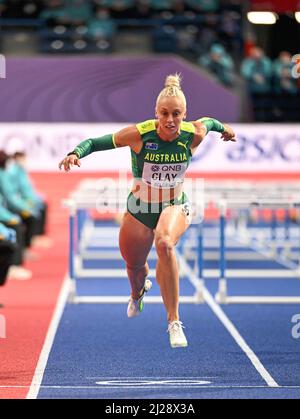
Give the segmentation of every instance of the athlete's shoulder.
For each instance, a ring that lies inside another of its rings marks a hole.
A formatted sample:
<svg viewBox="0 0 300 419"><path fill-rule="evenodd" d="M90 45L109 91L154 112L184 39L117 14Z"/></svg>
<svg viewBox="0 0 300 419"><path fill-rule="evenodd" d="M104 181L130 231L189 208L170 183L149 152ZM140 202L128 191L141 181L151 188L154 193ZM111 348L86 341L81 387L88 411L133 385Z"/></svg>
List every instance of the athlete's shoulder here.
<svg viewBox="0 0 300 419"><path fill-rule="evenodd" d="M211 117L205 116L206 117L202 117L197 120L197 122L202 122L203 121L213 119Z"/></svg>
<svg viewBox="0 0 300 419"><path fill-rule="evenodd" d="M154 118L153 120L149 120L136 124L136 127L141 135L143 135L152 131L155 131L156 129L156 121Z"/></svg>
<svg viewBox="0 0 300 419"><path fill-rule="evenodd" d="M181 124L181 131L183 131L195 134L196 130L195 126L192 122L188 122L184 121Z"/></svg>

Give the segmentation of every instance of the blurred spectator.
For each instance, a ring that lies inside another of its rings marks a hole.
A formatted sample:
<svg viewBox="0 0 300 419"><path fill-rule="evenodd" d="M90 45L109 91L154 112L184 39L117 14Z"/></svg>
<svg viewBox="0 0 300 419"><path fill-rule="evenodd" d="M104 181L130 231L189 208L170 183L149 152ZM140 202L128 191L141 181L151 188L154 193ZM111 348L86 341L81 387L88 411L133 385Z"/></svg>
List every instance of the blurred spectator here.
<svg viewBox="0 0 300 419"><path fill-rule="evenodd" d="M272 71L272 64L271 60L267 57L262 49L258 47L255 47L251 49L249 58L243 60L241 68L241 72L248 84L248 88L251 93L258 94L262 94L270 92L271 87Z"/></svg>
<svg viewBox="0 0 300 419"><path fill-rule="evenodd" d="M6 228L3 224L0 223L0 286L6 285L5 284L10 266L11 267L13 260L13 256L15 251L16 235L14 230ZM1 303L0 307L3 307Z"/></svg>
<svg viewBox="0 0 300 419"><path fill-rule="evenodd" d="M219 44L214 44L211 48L209 54L199 58L198 63L206 68L214 74L223 85L232 86L234 79L234 64L232 59L229 54L228 55L223 46Z"/></svg>
<svg viewBox="0 0 300 419"><path fill-rule="evenodd" d="M45 8L40 15L40 18L45 19L48 23L53 24L55 24L64 18L65 14L63 6L64 6L63 0L48 0Z"/></svg>
<svg viewBox="0 0 300 419"><path fill-rule="evenodd" d="M49 23L54 25L59 24L78 25L85 24L92 16L92 10L90 2L87 2L83 0L49 0L45 8L40 15L40 18L45 19Z"/></svg>
<svg viewBox="0 0 300 419"><path fill-rule="evenodd" d="M182 52L189 51L193 53L195 46L197 43L198 30L197 26L193 25L189 25L187 26L182 28L178 30L177 31L178 46L178 50Z"/></svg>
<svg viewBox="0 0 300 419"><path fill-rule="evenodd" d="M176 2L175 0L150 0L151 9L155 11L158 11L167 10L171 11Z"/></svg>
<svg viewBox="0 0 300 419"><path fill-rule="evenodd" d="M196 12L214 12L218 11L219 7L219 0L186 0L186 3L188 7Z"/></svg>
<svg viewBox="0 0 300 419"><path fill-rule="evenodd" d="M135 6L136 1L134 0L113 0L111 3L111 5L112 9L122 11L126 10Z"/></svg>
<svg viewBox="0 0 300 419"><path fill-rule="evenodd" d="M244 3L240 1L242 0L219 0L219 5L221 10L223 11L223 10L239 12L241 11L241 3Z"/></svg>
<svg viewBox="0 0 300 419"><path fill-rule="evenodd" d="M40 245L47 248L52 242L45 236L46 232L47 214L47 204L43 197L40 196L35 190L28 175L27 170L26 154L23 152L15 152L13 156L13 164L9 167L8 171L11 181L14 186L15 193L19 195L26 203L38 213L38 220L35 232L35 234L38 238L34 238L34 242L36 245Z"/></svg>
<svg viewBox="0 0 300 419"><path fill-rule="evenodd" d="M0 223L0 240L4 240L8 241L12 243L16 243L16 235L14 230L10 228L7 228L4 224Z"/></svg>
<svg viewBox="0 0 300 419"><path fill-rule="evenodd" d="M16 243L14 247L14 251L12 256L11 265L12 265L9 272L9 276L13 279L18 279L24 280L32 278L32 273L28 270L22 267L24 261L25 241L25 229L21 219L18 215L11 212L3 205L3 199L0 193L0 223L10 230L13 230L16 237Z"/></svg>
<svg viewBox="0 0 300 419"><path fill-rule="evenodd" d="M111 19L109 10L105 8L98 8L95 17L91 19L88 23L88 30L87 35L93 40L97 40L105 38L106 39L112 38L116 31L116 26L113 19Z"/></svg>
<svg viewBox="0 0 300 419"><path fill-rule="evenodd" d="M250 50L249 57L244 59L241 66L241 73L247 83L248 90L251 96L254 116L254 121L260 122L269 121L269 115L270 99L268 94L271 93L272 71L272 63L270 59L266 57L264 51L256 46Z"/></svg>
<svg viewBox="0 0 300 419"><path fill-rule="evenodd" d="M251 50L250 57L245 59L242 64L241 69L242 74L248 83L249 93L251 94L254 116L254 120L258 122L299 122L299 117L300 95L297 95L300 91L297 85L297 80L293 79L292 70L294 65L291 54L286 51L282 51L279 56L273 63L264 53L260 48L254 46Z"/></svg>
<svg viewBox="0 0 300 419"><path fill-rule="evenodd" d="M255 33L251 30L247 30L244 34L243 39L243 49L244 57L250 57L252 49L256 47L257 43L257 37Z"/></svg>
<svg viewBox="0 0 300 419"><path fill-rule="evenodd" d="M115 18L123 19L124 18L130 18L132 14L135 7L135 0L112 0L109 6L111 10L111 15Z"/></svg>
<svg viewBox="0 0 300 419"><path fill-rule="evenodd" d="M171 47L171 52L184 54L188 58L194 61L198 55L206 53L212 44L222 39L222 45L232 50L234 60L241 51L241 21L240 8L238 0L40 0L36 1L30 0L0 0L0 16L12 18L31 17L29 24L37 30L40 42L37 46L44 53L70 53L85 52L90 53L111 52L114 37L119 29L127 31L132 29L132 22L126 19L135 19L134 26L138 30L145 30L149 43L145 42L145 49L149 47L152 37L153 41L154 51L166 52L173 38L177 44ZM122 50L122 41L119 46L114 42L114 50ZM158 28L157 19L161 19L161 27ZM195 42L200 31L200 43ZM42 24L46 20L47 28ZM176 33L172 34L173 28Z"/></svg>
<svg viewBox="0 0 300 419"><path fill-rule="evenodd" d="M292 75L292 71L294 64L292 61L292 55L286 51L282 51L279 55L279 57L275 60L273 64L274 84L274 91L279 94L283 93L288 94L297 94L298 90L297 81Z"/></svg>
<svg viewBox="0 0 300 419"><path fill-rule="evenodd" d="M31 242L36 230L38 223L38 209L22 198L17 192L15 184L12 183L11 178L9 172L9 157L4 151L0 151L0 192L5 202L7 209L12 212L18 215L22 219L23 223L26 227L25 238L25 245L27 249L31 246Z"/></svg>
<svg viewBox="0 0 300 419"><path fill-rule="evenodd" d="M93 0L94 5L96 5L96 7L97 7L102 6L100 7L110 8L112 5L114 0Z"/></svg>
<svg viewBox="0 0 300 419"><path fill-rule="evenodd" d="M176 29L173 25L158 25L153 32L153 47L155 52L170 53L176 53L178 50L178 38L177 34Z"/></svg>
<svg viewBox="0 0 300 419"><path fill-rule="evenodd" d="M150 16L150 0L138 0L135 9L135 13L134 17L139 18L137 17L144 18L149 18Z"/></svg>
<svg viewBox="0 0 300 419"><path fill-rule="evenodd" d="M92 17L92 10L90 2L85 0L65 0L64 5L65 5L63 9L64 13L63 19L61 23L76 25L86 24Z"/></svg>
<svg viewBox="0 0 300 419"><path fill-rule="evenodd" d="M218 26L218 32L223 44L225 45L227 50L231 51L231 56L235 57L239 62L241 55L243 52L243 39L241 27L241 17L240 13L233 11L224 11L220 17L220 22Z"/></svg>
<svg viewBox="0 0 300 419"><path fill-rule="evenodd" d="M213 25L209 24L211 25L206 25L199 28L198 41L195 47L197 54L198 57L207 54L213 44L218 43L219 41L218 35Z"/></svg>
<svg viewBox="0 0 300 419"><path fill-rule="evenodd" d="M137 17L144 18L148 18L150 13L150 8L149 1L147 0L137 0L134 5L131 9L133 18L139 18Z"/></svg>

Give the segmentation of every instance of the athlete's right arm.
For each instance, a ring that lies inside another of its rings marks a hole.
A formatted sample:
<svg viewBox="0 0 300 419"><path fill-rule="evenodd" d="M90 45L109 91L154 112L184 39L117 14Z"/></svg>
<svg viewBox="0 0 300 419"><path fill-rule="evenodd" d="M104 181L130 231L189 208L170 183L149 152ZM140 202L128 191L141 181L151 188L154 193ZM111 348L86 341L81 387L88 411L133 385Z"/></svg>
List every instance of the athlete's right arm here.
<svg viewBox="0 0 300 419"><path fill-rule="evenodd" d="M107 150L122 147L129 146L134 152L139 152L142 146L141 136L136 126L131 126L121 130L115 134L110 134L99 138L91 139L86 140L81 143L60 162L59 166L60 170L64 168L68 173L74 165L80 167L81 165L80 159L89 155L94 152Z"/></svg>

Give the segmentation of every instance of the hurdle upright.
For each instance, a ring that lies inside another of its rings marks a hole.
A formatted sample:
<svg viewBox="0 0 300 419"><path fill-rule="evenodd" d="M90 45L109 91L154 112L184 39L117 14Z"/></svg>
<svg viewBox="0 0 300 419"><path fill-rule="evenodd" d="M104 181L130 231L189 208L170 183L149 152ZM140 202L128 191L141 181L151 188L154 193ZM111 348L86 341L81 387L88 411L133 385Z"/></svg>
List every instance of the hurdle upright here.
<svg viewBox="0 0 300 419"><path fill-rule="evenodd" d="M273 209L278 208L290 208L291 202L282 201L282 202L273 199L269 200L264 200L260 199L255 202L244 200L237 200L228 201L222 200L218 202L219 212L219 232L220 254L220 265L219 286L217 294L215 296L216 301L221 304L300 304L300 296L295 297L291 296L281 297L283 296L228 296L228 290L227 281L229 278L228 272L226 268L226 217L228 208L240 208L247 207L254 205L261 208L265 207L266 208L272 207ZM290 275L286 274L288 278L300 279L300 267L290 271ZM300 202L293 202L293 206L299 206ZM274 225L274 220L271 221ZM234 277L231 274L230 277Z"/></svg>

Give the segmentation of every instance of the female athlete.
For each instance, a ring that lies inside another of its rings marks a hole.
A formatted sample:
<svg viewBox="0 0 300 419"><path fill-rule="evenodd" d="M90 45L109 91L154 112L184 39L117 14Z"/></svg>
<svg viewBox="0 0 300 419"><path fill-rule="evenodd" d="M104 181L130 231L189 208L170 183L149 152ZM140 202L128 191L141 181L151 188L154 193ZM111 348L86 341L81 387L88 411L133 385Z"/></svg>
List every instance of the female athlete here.
<svg viewBox="0 0 300 419"><path fill-rule="evenodd" d="M133 186L127 201L127 209L121 224L119 240L121 254L125 261L129 280L131 285L131 295L126 313L130 319L137 316L143 311L143 297L153 284L147 278L149 270L147 259L154 241L158 257L156 275L167 314L170 343L172 348L188 346L179 314L179 271L174 249L176 244L191 222L191 212L187 196L183 191L184 178L191 158L209 131L219 132L223 141L236 141L235 134L231 127L212 118L204 118L191 122L185 122L187 109L185 96L181 88L181 77L177 74L167 77L164 88L158 96L155 109L156 119L130 126L112 135L106 135L100 138L83 141L58 165L67 172L75 165L81 167L80 159L94 152L127 146L131 148L133 179Z"/></svg>

